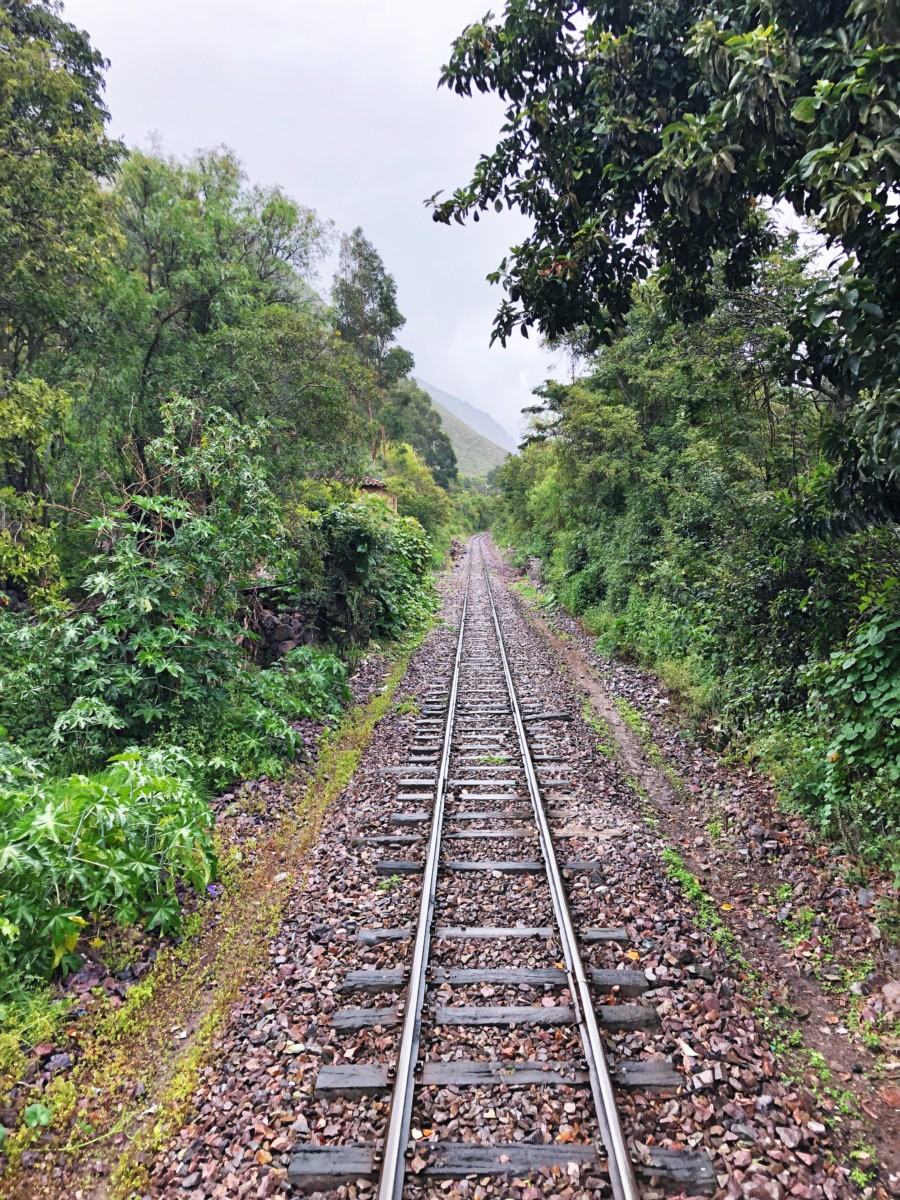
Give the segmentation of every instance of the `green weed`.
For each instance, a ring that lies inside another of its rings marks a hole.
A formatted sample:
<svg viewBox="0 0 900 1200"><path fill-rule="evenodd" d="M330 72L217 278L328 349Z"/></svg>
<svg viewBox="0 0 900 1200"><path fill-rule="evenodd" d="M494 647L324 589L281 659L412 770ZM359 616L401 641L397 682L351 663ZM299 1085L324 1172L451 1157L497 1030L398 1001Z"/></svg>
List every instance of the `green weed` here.
<svg viewBox="0 0 900 1200"><path fill-rule="evenodd" d="M614 697L614 703L622 718L643 744L650 740L649 728L640 712L635 708L623 697Z"/></svg>
<svg viewBox="0 0 900 1200"><path fill-rule="evenodd" d="M398 874L393 874L386 878L379 880L376 886L378 891L383 892L390 892L402 883L402 876Z"/></svg>
<svg viewBox="0 0 900 1200"><path fill-rule="evenodd" d="M599 737L596 747L599 752L608 758L613 759L617 756L617 743L614 735L609 725L597 711L589 699L586 699L582 706L582 716L586 723Z"/></svg>
<svg viewBox="0 0 900 1200"><path fill-rule="evenodd" d="M795 945L802 941L808 940L813 932L817 913L807 905L794 910L784 927L784 939L786 945Z"/></svg>
<svg viewBox="0 0 900 1200"><path fill-rule="evenodd" d="M716 938L717 942L735 956L739 956L737 942L720 917L715 900L705 891L697 878L687 868L677 851L671 847L665 847L662 855L668 877L678 883L686 897L696 907L701 925Z"/></svg>

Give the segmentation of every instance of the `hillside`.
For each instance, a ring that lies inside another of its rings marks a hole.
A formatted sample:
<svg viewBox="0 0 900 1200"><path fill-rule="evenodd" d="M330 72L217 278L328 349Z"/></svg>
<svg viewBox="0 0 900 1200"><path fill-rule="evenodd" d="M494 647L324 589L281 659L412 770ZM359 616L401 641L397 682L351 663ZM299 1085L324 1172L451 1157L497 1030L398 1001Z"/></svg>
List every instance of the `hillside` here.
<svg viewBox="0 0 900 1200"><path fill-rule="evenodd" d="M502 464L508 456L508 452L472 428L431 396L431 404L440 417L444 430L449 437L457 458L460 476L483 479L495 467Z"/></svg>
<svg viewBox="0 0 900 1200"><path fill-rule="evenodd" d="M417 378L416 384L427 393L435 403L445 409L471 429L480 434L495 446L509 452L515 452L517 448L516 439L490 415L477 407L422 380Z"/></svg>

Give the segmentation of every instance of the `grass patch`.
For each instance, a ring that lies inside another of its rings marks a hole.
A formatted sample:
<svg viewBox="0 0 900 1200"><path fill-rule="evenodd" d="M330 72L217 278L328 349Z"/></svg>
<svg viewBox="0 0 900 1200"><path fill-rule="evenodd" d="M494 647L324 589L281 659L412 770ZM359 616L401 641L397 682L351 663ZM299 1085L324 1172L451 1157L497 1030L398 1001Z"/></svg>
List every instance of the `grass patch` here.
<svg viewBox="0 0 900 1200"><path fill-rule="evenodd" d="M621 697L613 697L614 703L620 715L639 741L653 766L663 773L677 792L682 793L684 789L684 782L681 777L665 758L653 739L649 724L640 712L625 699Z"/></svg>
<svg viewBox="0 0 900 1200"><path fill-rule="evenodd" d="M63 1030L73 1003L70 998L61 998L52 986L41 984L34 988L31 981L17 976L4 982L4 991L0 999L0 1096L6 1097L27 1068L28 1054L32 1047L41 1043L55 1043ZM16 1131L0 1124L0 1144L5 1154L15 1148ZM26 1107L24 1117L25 1131L36 1129L40 1134L40 1126L50 1122L31 1122Z"/></svg>
<svg viewBox="0 0 900 1200"><path fill-rule="evenodd" d="M527 578L513 580L510 586L524 599L533 606L540 608L550 608L556 603L555 595L551 592L546 592L538 588Z"/></svg>
<svg viewBox="0 0 900 1200"><path fill-rule="evenodd" d="M650 741L650 734L649 727L640 712L625 699L621 697L614 697L614 703L621 717L642 743L645 744Z"/></svg>
<svg viewBox="0 0 900 1200"><path fill-rule="evenodd" d="M609 725L603 717L598 713L590 700L586 699L582 706L582 717L586 723L599 738L595 748L607 758L613 759L617 757L617 745L615 737Z"/></svg>
<svg viewBox="0 0 900 1200"><path fill-rule="evenodd" d="M633 776L626 776L626 782L645 805L649 805L650 801L649 793L639 780Z"/></svg>
<svg viewBox="0 0 900 1200"><path fill-rule="evenodd" d="M736 940L721 918L716 902L705 890L695 875L689 871L678 852L672 847L665 847L662 855L667 877L678 883L684 895L695 906L701 926L716 939L717 943L731 955L743 961Z"/></svg>
<svg viewBox="0 0 900 1200"><path fill-rule="evenodd" d="M793 912L785 925L785 931L784 944L789 947L793 947L803 941L807 940L812 936L817 915L815 911L809 906L802 906ZM823 934L820 940L823 945L829 944Z"/></svg>

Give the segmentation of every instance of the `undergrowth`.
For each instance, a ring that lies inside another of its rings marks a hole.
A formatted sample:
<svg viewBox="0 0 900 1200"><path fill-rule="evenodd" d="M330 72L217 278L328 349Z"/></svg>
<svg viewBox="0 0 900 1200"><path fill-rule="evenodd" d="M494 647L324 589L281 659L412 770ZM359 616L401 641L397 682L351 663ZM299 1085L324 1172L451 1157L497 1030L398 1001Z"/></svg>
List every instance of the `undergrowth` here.
<svg viewBox="0 0 900 1200"><path fill-rule="evenodd" d="M237 845L217 844L221 893L215 904L203 905L184 922L179 943L162 948L148 974L131 987L118 1010L101 1008L82 1032L81 1060L70 1079L53 1080L40 1099L49 1114L49 1128L58 1134L67 1153L79 1160L85 1145L123 1131L128 1135L128 1151L119 1158L110 1185L110 1196L122 1200L147 1187L143 1154L159 1149L181 1120L211 1053L214 1039L249 979L260 969L305 855L319 831L324 814L352 777L378 721L395 706L395 692L412 654L426 632L424 625L395 645L396 661L382 689L366 705L348 711L321 739L315 770L307 782L294 770L282 785L296 796L295 803L266 836ZM66 1006L55 1006L50 988L14 999L15 1023L8 1023L0 1048L10 1064L6 1080L13 1081L24 1062L23 1051L43 1037L56 1041L64 1027ZM11 1171L42 1130L23 1121L6 1139ZM91 1130L77 1114L80 1099L89 1100ZM154 1097L136 1099L145 1086Z"/></svg>

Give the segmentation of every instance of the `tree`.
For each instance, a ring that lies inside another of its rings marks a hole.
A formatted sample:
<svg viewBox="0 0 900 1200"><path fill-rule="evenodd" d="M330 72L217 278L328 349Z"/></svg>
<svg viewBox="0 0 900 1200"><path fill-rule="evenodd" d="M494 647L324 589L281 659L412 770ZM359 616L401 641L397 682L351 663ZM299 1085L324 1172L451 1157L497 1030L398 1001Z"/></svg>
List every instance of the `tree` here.
<svg viewBox="0 0 900 1200"><path fill-rule="evenodd" d="M64 361L77 337L91 329L98 295L120 245L99 182L113 173L124 148L104 133L108 115L102 99L104 61L83 33L60 18L57 5L9 0L0 9L0 581L27 589L48 583L56 573L56 557L46 504L50 455L60 441L62 421L73 400L66 387L46 378L49 364Z"/></svg>
<svg viewBox="0 0 900 1200"><path fill-rule="evenodd" d="M387 443L383 453L386 486L398 496L398 511L401 517L414 517L433 540L449 521L451 510L448 494L437 483L432 473L411 445Z"/></svg>
<svg viewBox="0 0 900 1200"><path fill-rule="evenodd" d="M176 392L199 401L211 394L236 413L267 408L266 387L277 389L283 380L284 354L297 348L298 337L268 323L273 359L264 379L233 371L228 347L243 329L258 345L267 312L306 314L307 345L317 320L328 343L325 317L313 315L317 304L309 280L329 240L329 224L276 188L249 185L242 164L225 148L198 153L186 161L134 152L119 171L106 200L120 232L119 250L96 299L90 333L73 337L71 354L58 367L59 376L81 394L66 427L66 460L59 473L76 481L111 475L114 483L127 483L147 468L137 463L148 441L161 432L160 404ZM230 373L228 397L220 394Z"/></svg>
<svg viewBox="0 0 900 1200"><path fill-rule="evenodd" d="M108 115L102 100L104 62L85 35L61 19L55 6L12 0L0 10L0 334L0 413L4 414L0 459L0 485L7 483L20 493L44 491L44 452L59 427L58 417L68 406L69 398L40 379L41 360L65 352L79 332L90 328L94 297L119 245L98 181L114 172L123 148L104 134Z"/></svg>
<svg viewBox="0 0 900 1200"><path fill-rule="evenodd" d="M9 0L0 12L0 229L0 373L10 380L29 370L52 337L77 320L79 292L90 284L105 254L109 252L112 233L97 180L111 175L124 148L105 136L106 110L102 101L104 59L92 48L86 35L61 19L54 6Z"/></svg>
<svg viewBox="0 0 900 1200"><path fill-rule="evenodd" d="M714 308L714 260L719 256L727 289L746 287L773 235L760 214L760 199L784 200L816 223L843 258L836 280L818 280L799 306L789 331L795 380L827 391L842 425L843 509L869 521L900 515L896 476L900 463L900 244L897 185L900 180L900 33L895 6L884 0L837 0L813 10L802 0L781 0L768 8L745 0L720 0L712 7L702 2L510 0L501 19L472 24L456 42L441 81L461 94L494 91L507 102L507 120L496 150L480 159L470 183L442 202L433 197L435 220L447 222L508 205L524 212L534 229L491 276L507 290L493 334L504 342L514 328L535 325L552 340L585 325L595 345L610 338L630 310L635 286L655 268L671 314L699 320Z"/></svg>
<svg viewBox="0 0 900 1200"><path fill-rule="evenodd" d="M397 305L395 280L385 269L383 261L374 246L365 237L361 228L357 227L351 234L342 237L340 258L332 289L332 297L339 331L373 373L377 389L382 392L407 376L414 367L413 355L395 343L397 331L403 327L405 320ZM376 395L370 392L366 404L370 428L371 450L374 459L377 447L378 408Z"/></svg>
<svg viewBox="0 0 900 1200"><path fill-rule="evenodd" d="M242 164L226 149L200 153L187 162L134 153L117 178L113 202L125 239L124 268L128 277L119 280L111 311L132 349L128 383L137 400L138 428L149 419L155 433L156 419L153 403L160 395L193 382L203 339L222 327L239 325L270 304L296 308L312 296L305 279L327 246L328 226L276 188L248 187ZM151 412L141 412L149 399Z"/></svg>
<svg viewBox="0 0 900 1200"><path fill-rule="evenodd" d="M441 418L431 404L430 397L410 379L399 382L387 395L380 416L387 440L408 443L421 455L439 485L446 489L458 479L457 457L450 439L442 427Z"/></svg>
<svg viewBox="0 0 900 1200"><path fill-rule="evenodd" d="M278 477L282 491L288 491L306 476L339 473L355 475L365 452L359 415L361 398L372 385L371 374L331 326L320 315L274 304L255 312L243 324L225 327L206 339L201 363L200 388L207 401L220 406L241 422L261 420L270 434L270 459L279 463Z"/></svg>
<svg viewBox="0 0 900 1200"><path fill-rule="evenodd" d="M633 656L652 668L693 710L717 717L705 729L773 770L783 793L831 830L869 843L875 857L897 841L897 632L900 622L896 528L866 528L840 539L814 537L793 515L821 503L822 484L835 474L822 455L823 397L807 388L783 384L786 326L815 273L789 237L762 264L758 284L736 293L716 273L714 313L688 326L666 315L656 278L639 287L622 331L582 363L585 373L571 384L547 384L526 447L497 472L502 495L495 529L514 545L518 562L537 554L543 561L543 577L557 602L581 615L603 653Z"/></svg>

